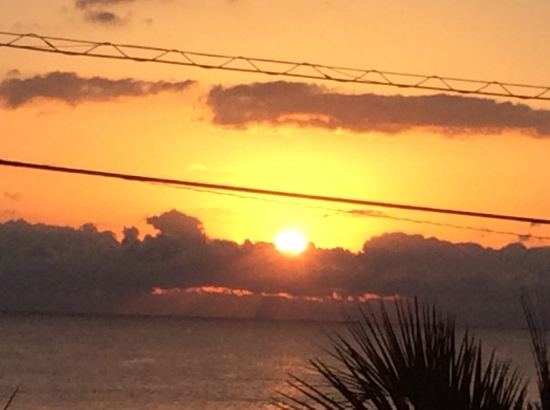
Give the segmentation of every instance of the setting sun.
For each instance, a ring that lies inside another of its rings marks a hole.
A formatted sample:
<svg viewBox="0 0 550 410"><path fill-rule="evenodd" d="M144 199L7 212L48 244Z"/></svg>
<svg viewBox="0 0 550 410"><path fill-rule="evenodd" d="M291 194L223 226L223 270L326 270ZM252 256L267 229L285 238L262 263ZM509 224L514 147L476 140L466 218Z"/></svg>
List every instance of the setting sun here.
<svg viewBox="0 0 550 410"><path fill-rule="evenodd" d="M303 234L297 231L292 231L288 230L280 233L275 237L275 244L277 248L282 252L297 254L302 253L306 249L307 245L306 239Z"/></svg>

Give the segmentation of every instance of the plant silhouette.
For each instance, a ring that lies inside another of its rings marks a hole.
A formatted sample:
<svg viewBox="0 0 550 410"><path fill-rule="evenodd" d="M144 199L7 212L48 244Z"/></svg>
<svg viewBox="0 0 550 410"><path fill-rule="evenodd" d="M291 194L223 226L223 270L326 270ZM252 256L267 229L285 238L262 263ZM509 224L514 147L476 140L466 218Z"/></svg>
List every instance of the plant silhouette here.
<svg viewBox="0 0 550 410"><path fill-rule="evenodd" d="M541 304L536 304L524 293L522 303L533 343L533 351L538 374L538 384L540 395L540 404L527 401L527 383L511 362L497 359L494 350L485 358L481 344L467 330L458 338L454 317L443 313L434 306L421 306L417 300L396 300L392 311L388 311L385 303L381 301L376 310L372 308L362 311L359 320L348 320L349 339L338 333L330 336L332 348L328 350L330 363L319 359L311 361L312 367L323 383L315 383L293 376L288 382L295 394L282 393L273 401L280 409L313 409L452 410L550 410L550 375Z"/></svg>

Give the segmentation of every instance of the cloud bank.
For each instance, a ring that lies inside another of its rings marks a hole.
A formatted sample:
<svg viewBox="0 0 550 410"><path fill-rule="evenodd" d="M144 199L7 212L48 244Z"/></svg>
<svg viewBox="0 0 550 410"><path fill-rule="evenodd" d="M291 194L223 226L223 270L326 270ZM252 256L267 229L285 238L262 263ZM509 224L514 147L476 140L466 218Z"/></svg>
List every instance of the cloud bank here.
<svg viewBox="0 0 550 410"><path fill-rule="evenodd" d="M550 110L535 110L526 105L469 97L445 95L412 96L364 94L344 94L331 91L319 85L279 81L277 82L245 84L230 87L214 86L208 93L207 104L213 112L213 124L240 129L256 124L279 126L289 125L330 130L342 129L356 133L378 132L392 134L418 129L429 130L451 136L460 133L498 134L509 130L541 138L550 137ZM0 84L0 101L6 108L15 109L39 99L53 100L75 105L90 101L108 101L126 97L138 97L154 95L164 92L182 92L197 82L193 80L176 82L160 81L144 81L128 78L115 80L103 77L81 77L73 72L53 72L28 78L7 76Z"/></svg>
<svg viewBox="0 0 550 410"><path fill-rule="evenodd" d="M146 219L158 232L140 239L137 228L126 228L119 242L112 232L99 232L92 223L77 229L28 223L23 220L10 221L0 225L0 310L14 310L159 314L176 314L198 316L229 316L291 319L302 318L314 319L341 318L344 310L377 300L418 296L423 300L437 301L439 305L457 314L459 318L473 325L521 325L523 321L519 298L521 288L536 282L539 291L549 289L550 247L528 248L515 243L497 251L471 243L455 244L434 239L395 233L373 238L365 242L363 250L355 254L343 249L321 249L311 246L299 257L290 258L280 254L271 243L238 243L207 238L200 220L174 210Z"/></svg>
<svg viewBox="0 0 550 410"><path fill-rule="evenodd" d="M116 80L100 77L83 78L72 72L54 72L44 75L40 75L28 78L10 78L3 80L0 84L0 99L7 108L15 109L39 99L45 99L59 101L74 105L89 101L108 101L117 99L121 97L137 97L153 95L168 91L177 92L184 91L196 82L189 80L178 82L171 82L159 81L155 82L141 81L128 78Z"/></svg>
<svg viewBox="0 0 550 410"><path fill-rule="evenodd" d="M512 130L539 137L550 137L550 110L534 110L526 105L507 102L498 102L488 99L441 94L437 95L414 96L364 94L342 94L314 84L278 81L274 82L248 84L229 87L217 86L209 92L208 103L214 114L214 122L219 125L237 128L245 128L253 124L286 125L321 128L330 130L342 129L357 133L376 132L394 134L420 128L449 134L464 133L479 133L492 134Z"/></svg>

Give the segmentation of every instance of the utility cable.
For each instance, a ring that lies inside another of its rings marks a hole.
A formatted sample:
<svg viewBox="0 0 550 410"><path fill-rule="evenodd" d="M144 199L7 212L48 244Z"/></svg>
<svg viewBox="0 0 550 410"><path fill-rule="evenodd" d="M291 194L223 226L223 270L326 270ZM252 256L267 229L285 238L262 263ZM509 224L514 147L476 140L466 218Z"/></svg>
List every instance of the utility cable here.
<svg viewBox="0 0 550 410"><path fill-rule="evenodd" d="M0 31L0 47L4 47L60 54L71 56L83 56L101 58L197 67L205 69L214 69L307 79L323 80L347 83L378 85L454 93L536 100L550 100L550 86L531 85L448 77L402 73L372 69L358 69L312 63L225 55L137 45L131 45L53 37L30 33L26 34Z"/></svg>
<svg viewBox="0 0 550 410"><path fill-rule="evenodd" d="M373 201L316 195L261 189L190 181L117 173L77 168L73 168L40 164L0 159L0 166L5 166L71 174L84 175L141 182L165 184L214 190L280 197L348 204L364 206L386 208L429 213L433 213L509 221L528 223L534 225L550 225L550 219L546 219L523 216L506 215L500 214L430 207Z"/></svg>
<svg viewBox="0 0 550 410"><path fill-rule="evenodd" d="M426 225L478 232L488 234L493 234L507 236L513 236L522 240L531 239L541 241L550 241L550 236L535 235L530 233L522 233L510 231L505 231L488 228L461 225L417 219L396 216L388 214L384 212L371 211L367 209L363 210L349 210L309 205L295 202L291 202L269 198L264 198L248 195L239 194L203 189L193 188L182 186L177 186L166 184L152 184L154 185L167 187L202 193L239 198L241 199L254 200L269 203L281 204L287 206L293 206L336 213L353 217L379 218L421 225Z"/></svg>

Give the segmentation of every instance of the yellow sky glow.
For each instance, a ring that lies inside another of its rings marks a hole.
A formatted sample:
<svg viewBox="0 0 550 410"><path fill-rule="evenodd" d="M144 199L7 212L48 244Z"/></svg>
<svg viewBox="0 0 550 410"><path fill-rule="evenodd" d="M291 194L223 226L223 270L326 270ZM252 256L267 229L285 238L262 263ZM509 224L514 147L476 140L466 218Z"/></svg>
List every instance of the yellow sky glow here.
<svg viewBox="0 0 550 410"><path fill-rule="evenodd" d="M115 100L72 104L40 98L18 108L0 107L0 154L2 158L154 176L285 191L419 205L541 217L548 216L550 139L530 137L519 131L450 134L419 128L391 135L375 132L354 133L349 130L262 124L233 128L216 124L206 99L211 86L274 81L273 77L191 68L57 56L27 51L0 49L0 82L14 69L21 79L56 71L76 72L80 77L130 78L147 81L198 81L187 90L142 97L122 97ZM85 22L72 1L54 0L48 8L27 7L35 2L23 0L0 3L0 30L43 33L49 35L171 47L190 50L430 74L544 84L550 56L546 51L546 21L541 17L550 13L548 2L534 0L529 8L504 0L497 8L471 0L444 2L429 0L414 3L399 1L372 3L361 1L266 1L137 2L112 9L124 19L120 26L108 27ZM394 211L368 216L348 213L355 207L271 198L254 199L127 182L0 168L0 221L21 217L30 221L77 226L89 221L119 233L123 226L135 225L144 233L152 233L144 218L174 208L203 220L208 236L239 241L270 241L282 226L298 226L316 246L359 249L369 237L391 231L423 234L453 241L471 241L497 247L516 241L517 237L443 226L456 225L498 231L550 235L548 228L492 221ZM419 95L405 90L324 82L323 86L335 92ZM528 105L548 111L548 104L539 102ZM286 119L304 119L303 114L288 113ZM413 223L410 219L433 222L429 224ZM548 242L531 240L530 246Z"/></svg>

